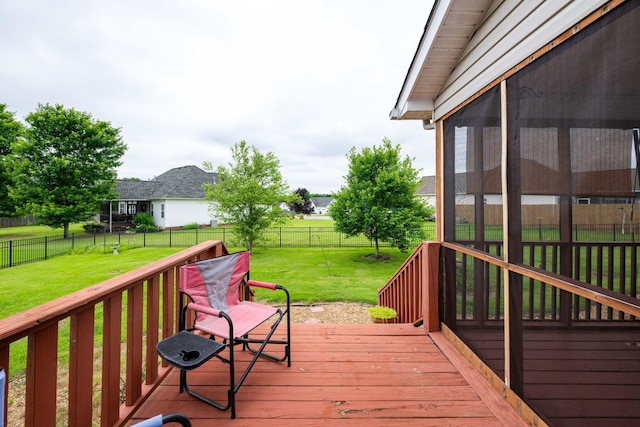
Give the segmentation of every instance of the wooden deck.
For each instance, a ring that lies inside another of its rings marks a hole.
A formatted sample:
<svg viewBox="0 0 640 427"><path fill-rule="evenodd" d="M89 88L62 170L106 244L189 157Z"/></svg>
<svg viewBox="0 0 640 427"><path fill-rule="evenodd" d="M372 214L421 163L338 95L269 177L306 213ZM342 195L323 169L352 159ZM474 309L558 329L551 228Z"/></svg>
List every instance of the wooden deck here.
<svg viewBox="0 0 640 427"><path fill-rule="evenodd" d="M344 426L404 426L409 425L432 426L511 426L526 425L515 412L439 332L431 337L423 329L404 324L331 325L327 324L292 324L292 366L266 361L258 362L237 395L237 419L231 420L229 411L219 411L178 390L178 370L173 370L145 404L137 411L130 424L161 413L179 412L189 416L194 427L203 426L273 426L329 425ZM192 387L212 397L224 396L225 388L216 385L226 381L225 365L214 359L189 374ZM239 352L244 361L247 353Z"/></svg>

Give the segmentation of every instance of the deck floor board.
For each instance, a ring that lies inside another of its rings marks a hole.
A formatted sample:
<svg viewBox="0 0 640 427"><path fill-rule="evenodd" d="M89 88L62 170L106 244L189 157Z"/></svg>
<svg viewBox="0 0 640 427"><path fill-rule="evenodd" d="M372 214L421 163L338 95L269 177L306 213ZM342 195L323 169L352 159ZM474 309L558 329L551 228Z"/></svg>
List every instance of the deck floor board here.
<svg viewBox="0 0 640 427"><path fill-rule="evenodd" d="M236 396L237 420L231 420L229 411L222 412L178 390L178 371L174 369L135 414L129 425L161 413L179 412L189 416L194 427L211 425L274 426L402 426L509 426L525 424L493 389L487 389L462 373L451 361L455 355L446 354L423 329L408 325L378 324L356 325L293 324L292 329L292 365L289 369L286 364L263 361L257 363ZM188 374L193 388L213 398L225 398L227 366L214 359ZM236 352L240 361L247 361L247 352Z"/></svg>

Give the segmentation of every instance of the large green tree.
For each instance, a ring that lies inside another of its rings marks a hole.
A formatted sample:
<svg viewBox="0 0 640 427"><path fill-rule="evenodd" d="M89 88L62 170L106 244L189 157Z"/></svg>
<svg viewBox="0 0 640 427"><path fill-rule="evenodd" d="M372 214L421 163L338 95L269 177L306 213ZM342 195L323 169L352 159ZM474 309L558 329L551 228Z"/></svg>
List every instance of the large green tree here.
<svg viewBox="0 0 640 427"><path fill-rule="evenodd" d="M9 190L12 180L12 175L8 169L8 162L10 159L11 145L16 143L22 135L23 127L21 123L14 118L15 113L8 111L6 104L0 104L0 216L11 217L16 216L17 212L13 201L9 196Z"/></svg>
<svg viewBox="0 0 640 427"><path fill-rule="evenodd" d="M120 129L112 127L109 122L94 119L87 113L65 108L61 105L41 105L25 118L27 125L24 138L12 144L12 166L14 181L10 195L24 212L34 215L40 224L64 228L64 236L68 238L68 228L70 223L88 220L97 213L101 203L115 196L114 192L117 175L116 169L121 163L126 147L120 134Z"/></svg>
<svg viewBox="0 0 640 427"><path fill-rule="evenodd" d="M347 155L349 162L349 169L345 185L334 195L335 201L329 206L329 214L333 217L336 230L351 236L363 234L371 241L375 243L375 256L380 257L379 241L387 242L403 251L407 250L411 238L424 238L423 224L426 218L431 215L433 208L425 204L416 191L420 183L419 170L413 169L410 157L401 158L400 146L392 146L391 141L385 137L381 146L366 147L359 152L353 147Z"/></svg>
<svg viewBox="0 0 640 427"><path fill-rule="evenodd" d="M282 204L289 204L296 200L298 196L290 192L287 184L283 179L280 170L280 163L273 152L262 153L243 140L233 146L231 150L233 161L229 163L227 167L223 166L214 167L211 162L203 162L204 170L217 173L218 183L214 185L204 184L206 199L212 202L211 209L213 215L223 221L234 225L237 232L244 241L248 250L252 251L255 242L261 238L265 230L275 223L283 222L288 219L286 212L280 208Z"/></svg>

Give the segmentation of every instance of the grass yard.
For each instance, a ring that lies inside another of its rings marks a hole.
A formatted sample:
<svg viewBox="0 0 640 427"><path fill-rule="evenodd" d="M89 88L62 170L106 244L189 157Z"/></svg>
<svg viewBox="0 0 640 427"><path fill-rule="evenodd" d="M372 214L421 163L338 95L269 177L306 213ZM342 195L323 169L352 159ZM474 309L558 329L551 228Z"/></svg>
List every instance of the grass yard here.
<svg viewBox="0 0 640 427"><path fill-rule="evenodd" d="M288 288L294 302L347 301L365 302L375 304L377 300L377 289L386 283L408 256L395 249L389 249L383 253L390 255L389 260L375 261L365 258L374 251L370 248L323 249L319 248L257 248L252 257L251 276L256 280L276 282ZM184 248L123 248L118 256L100 251L67 255L52 258L48 260L0 270L0 318L4 318L147 264L179 251ZM26 338L11 345L11 357L12 375L23 373L26 363ZM69 321L63 321L60 328L59 342L60 348L67 348L69 341ZM255 298L277 304L282 300L271 298L282 293L259 290ZM96 327L97 341L101 342L102 316L100 306L96 313ZM61 352L62 358L61 363L66 364L67 352ZM227 248L232 252L241 248ZM126 311L122 322L126 323Z"/></svg>
<svg viewBox="0 0 640 427"><path fill-rule="evenodd" d="M35 225L30 226L8 227L0 228L0 241L2 241L42 237L59 236L63 235L63 228L52 228L47 226ZM82 224L71 224L69 228L69 233L85 233Z"/></svg>
<svg viewBox="0 0 640 427"><path fill-rule="evenodd" d="M372 248L256 248L252 257L251 277L257 280L279 283L289 289L293 301L311 303L322 301L350 301L377 304L377 289L384 286L407 258L410 253L401 253L398 249L386 248L381 252L390 258L386 260L373 260L366 257L374 252ZM258 290L255 298L265 299L270 303L282 302L273 298L281 293Z"/></svg>
<svg viewBox="0 0 640 427"><path fill-rule="evenodd" d="M374 304L377 300L377 289L386 283L409 255L390 248L384 252L390 256L390 260L378 261L369 260L364 257L372 252L372 248L351 248L333 249L311 248L256 248L252 257L251 276L257 280L277 282L288 288L294 301L311 303L321 301L360 301ZM122 250L118 256L102 252L66 255L43 261L0 270L0 318L6 317L118 275L182 250L184 248L137 248ZM258 298L270 300L269 291L257 293ZM232 252L240 248L229 248Z"/></svg>

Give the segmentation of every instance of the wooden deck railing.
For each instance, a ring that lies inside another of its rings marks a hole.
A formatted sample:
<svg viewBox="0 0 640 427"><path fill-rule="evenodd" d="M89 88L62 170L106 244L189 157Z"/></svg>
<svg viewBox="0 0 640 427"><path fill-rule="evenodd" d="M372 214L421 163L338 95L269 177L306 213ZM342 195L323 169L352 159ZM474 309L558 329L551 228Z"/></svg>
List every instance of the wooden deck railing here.
<svg viewBox="0 0 640 427"><path fill-rule="evenodd" d="M218 256L229 253L221 241L208 241L158 261L13 316L0 320L0 364L11 376L10 345L24 337L28 338L27 351L24 426L52 426L62 422L69 426L83 426L92 425L93 398L95 389L101 389L99 408L101 426L123 425L168 373L168 368L162 366L154 348L158 341L175 333L177 322L177 267L189 261ZM58 360L66 358L59 345L59 330L63 322L69 322L70 326L68 357L68 391L67 420L57 421ZM4 405L3 424L7 426L7 390L4 389ZM97 381L94 376L94 365L99 358L100 371ZM102 332L102 342L95 338Z"/></svg>
<svg viewBox="0 0 640 427"><path fill-rule="evenodd" d="M426 328L430 331L439 329L438 302L438 290L439 258L440 244L436 242L422 242L403 264L385 286L378 291L378 305L394 308L397 313L394 323L411 323L416 324L423 322Z"/></svg>
<svg viewBox="0 0 640 427"><path fill-rule="evenodd" d="M596 288L635 298L640 290L640 270L637 263L640 258L640 244L633 242L583 242L573 243L568 252L565 245L555 242L527 242L523 245L525 257L522 264L558 276L562 271L564 277L592 285ZM456 293L459 300L456 317L461 320L474 320L479 322L501 319L501 310L504 294L504 280L500 271L503 247L500 242L485 242L483 252L491 255L487 260L475 255L476 251L460 252L456 257L458 281ZM611 308L604 309L601 303L572 291L573 297L561 304L560 288L541 280L535 274L531 274L523 279L523 320L557 320L561 318L576 320L624 320L623 311ZM572 310L561 313L561 305ZM572 257L566 256L567 251Z"/></svg>

